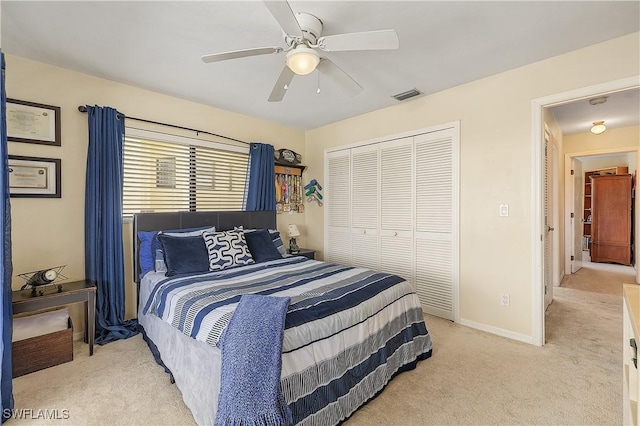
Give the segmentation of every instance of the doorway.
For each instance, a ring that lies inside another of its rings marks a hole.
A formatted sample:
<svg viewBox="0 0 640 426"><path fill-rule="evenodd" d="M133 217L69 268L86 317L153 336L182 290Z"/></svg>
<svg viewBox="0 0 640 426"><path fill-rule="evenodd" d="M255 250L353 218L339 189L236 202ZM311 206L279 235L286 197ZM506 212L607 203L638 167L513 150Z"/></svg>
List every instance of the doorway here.
<svg viewBox="0 0 640 426"><path fill-rule="evenodd" d="M554 265L545 264L545 248L547 244L545 236L546 229L545 218L545 168L544 135L545 109L564 104L580 101L587 101L591 98L618 92L638 89L638 76L630 78L619 80L533 100L532 105L532 164L533 190L532 241L533 247L532 278L532 342L537 345L544 346L545 338L545 281L544 277L546 269ZM577 250L575 238L573 242L566 237L564 218L572 209L566 208L565 197L560 197L556 201L562 204L560 210L563 220L558 221L561 227L560 234L564 236L561 245L565 246L564 252L567 246L572 246ZM636 204L635 215L638 224L638 197L634 200ZM561 180L565 181L565 174L560 174ZM636 226L636 240L640 242ZM633 147L636 151L637 158L637 140ZM578 219L574 217L574 223Z"/></svg>
<svg viewBox="0 0 640 426"><path fill-rule="evenodd" d="M574 218L567 216L565 223L565 248L567 248L565 255L565 267L568 275L575 273L583 266L596 267L592 263L591 255L592 233L592 205L593 201L589 176L603 174L625 174L636 175L637 167L638 149L627 149L621 148L587 152L575 152L565 154L565 164L570 165L571 169L565 175L565 204ZM633 237L631 243L631 259L635 263L636 255ZM633 230L635 218L631 216Z"/></svg>

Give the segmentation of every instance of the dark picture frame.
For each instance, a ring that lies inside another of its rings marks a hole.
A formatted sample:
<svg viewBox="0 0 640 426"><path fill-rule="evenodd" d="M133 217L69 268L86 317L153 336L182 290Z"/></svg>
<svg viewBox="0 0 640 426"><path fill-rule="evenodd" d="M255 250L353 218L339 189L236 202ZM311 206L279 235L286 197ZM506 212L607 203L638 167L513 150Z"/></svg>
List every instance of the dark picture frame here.
<svg viewBox="0 0 640 426"><path fill-rule="evenodd" d="M19 100L7 98L6 103L7 131L7 140L11 142L16 142L40 144L55 146L61 146L61 130L60 107Z"/></svg>
<svg viewBox="0 0 640 426"><path fill-rule="evenodd" d="M9 177L9 183L10 197L19 198L61 198L61 159L8 155Z"/></svg>

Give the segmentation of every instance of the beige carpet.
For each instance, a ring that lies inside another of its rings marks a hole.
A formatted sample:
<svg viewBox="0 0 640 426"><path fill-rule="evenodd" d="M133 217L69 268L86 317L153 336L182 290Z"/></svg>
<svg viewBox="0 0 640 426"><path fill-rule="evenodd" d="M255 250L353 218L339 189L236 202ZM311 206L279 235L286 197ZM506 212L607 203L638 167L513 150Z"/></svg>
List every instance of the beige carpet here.
<svg viewBox="0 0 640 426"><path fill-rule="evenodd" d="M613 425L622 423L622 376L621 367L622 313L621 283L634 281L633 273L583 269L565 280L562 287L556 288L554 301L547 311L547 345L541 348L513 341L428 316L426 321L434 342L433 357L420 363L416 369L397 376L380 395L353 415L344 425L437 425L454 424L467 425L492 424L513 425ZM19 409L56 410L59 418L68 410L68 420L42 419L10 420L8 424L71 424L78 425L129 424L190 425L194 422L177 389L154 361L144 341L139 336L97 348L93 357L89 357L87 345L76 343L74 361L15 379L14 384L15 407Z"/></svg>

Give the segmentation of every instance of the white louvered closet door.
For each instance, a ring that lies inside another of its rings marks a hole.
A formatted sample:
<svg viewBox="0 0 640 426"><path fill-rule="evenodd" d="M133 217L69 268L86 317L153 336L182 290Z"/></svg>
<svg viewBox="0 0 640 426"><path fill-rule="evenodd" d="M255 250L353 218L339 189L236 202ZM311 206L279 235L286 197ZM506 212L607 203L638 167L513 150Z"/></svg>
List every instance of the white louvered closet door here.
<svg viewBox="0 0 640 426"><path fill-rule="evenodd" d="M351 234L350 230L351 178L350 150L343 150L327 153L325 159L325 189L324 194L325 208L327 212L325 226L325 260L330 263L351 264Z"/></svg>
<svg viewBox="0 0 640 426"><path fill-rule="evenodd" d="M379 177L379 149L376 144L351 149L351 239L352 243L351 250L351 265L376 270L379 269L378 251L379 193L380 184Z"/></svg>
<svg viewBox="0 0 640 426"><path fill-rule="evenodd" d="M449 129L441 131L415 136L415 164L416 170L415 239L416 261L415 276L416 292L426 313L456 321L457 297L457 243L457 205L455 194L457 168L454 163L457 158L457 132Z"/></svg>
<svg viewBox="0 0 640 426"><path fill-rule="evenodd" d="M413 227L414 184L413 179L413 137L393 141L380 143L380 267L380 271L397 275L414 284L413 273L414 258Z"/></svg>

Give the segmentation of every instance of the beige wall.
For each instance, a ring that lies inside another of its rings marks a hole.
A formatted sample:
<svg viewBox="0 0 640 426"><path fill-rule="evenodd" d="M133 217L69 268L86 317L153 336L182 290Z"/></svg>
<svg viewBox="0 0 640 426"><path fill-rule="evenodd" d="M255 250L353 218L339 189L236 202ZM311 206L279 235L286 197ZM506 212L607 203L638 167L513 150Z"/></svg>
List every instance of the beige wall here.
<svg viewBox="0 0 640 426"><path fill-rule="evenodd" d="M607 150L611 150L620 148L637 147L640 143L640 126L631 126L622 128L608 129L603 133L598 136L590 132L566 135L564 137L564 153L568 154Z"/></svg>
<svg viewBox="0 0 640 426"><path fill-rule="evenodd" d="M571 90L638 75L640 59L639 33L636 33L433 94L388 108L306 132L306 148L309 175L324 183L323 160L324 149L373 139L461 119L460 258L460 319L523 337L532 336L532 158L531 124L532 118L532 100ZM312 205L307 208L306 221L315 225L309 231L309 243L314 248L323 249L323 209ZM498 217L498 207L502 202L510 204L510 217ZM499 293L510 293L511 307L500 307Z"/></svg>
<svg viewBox="0 0 640 426"><path fill-rule="evenodd" d="M304 133L268 122L12 56L7 56L7 92L10 97L62 107L62 147L9 143L9 154L62 158L62 200L12 199L14 269L16 273L59 264L68 264L66 273L71 280L84 277L84 178L87 142L86 117L75 109L79 104L95 104L115 107L128 115L211 131L243 140L268 142L275 146L292 148L303 155L303 162L307 164L304 182L314 178L324 185L323 160L325 149L386 136L461 119L460 315L463 320L523 336L531 336L532 300L531 100L553 94L639 74L639 38L637 33L483 79ZM282 232L288 222L301 225L300 245L323 250L323 207L307 203L305 214L283 215L277 219ZM133 285L127 269L127 310L129 317L135 314ZM500 203L510 203L510 215L507 219L497 216ZM511 307L499 306L499 293L511 294ZM131 247L131 235L126 233L125 247ZM80 325L81 314L75 311L74 320ZM22 283L16 278L14 288Z"/></svg>
<svg viewBox="0 0 640 426"><path fill-rule="evenodd" d="M106 80L9 55L6 55L6 88L8 97L61 107L62 147L9 142L9 154L58 158L62 159L62 199L12 199L12 226L14 274L66 263L65 274L72 280L84 279L84 190L87 143L87 116L77 111L77 105L94 104L113 107L128 115L212 132L246 141L258 141L272 144L277 148L288 147L305 156L303 132L265 121ZM135 289L132 279L131 269L128 264L126 272L127 316L135 316ZM283 231L288 223L298 223L304 230L304 213L278 217L279 230ZM71 309L77 332L83 329L82 308L76 304ZM125 248L131 248L130 225L125 225ZM16 276L13 281L14 289L22 285L23 281ZM128 249L124 259L130 264L131 255ZM139 128L139 122L126 122ZM304 235L299 242L305 244Z"/></svg>

